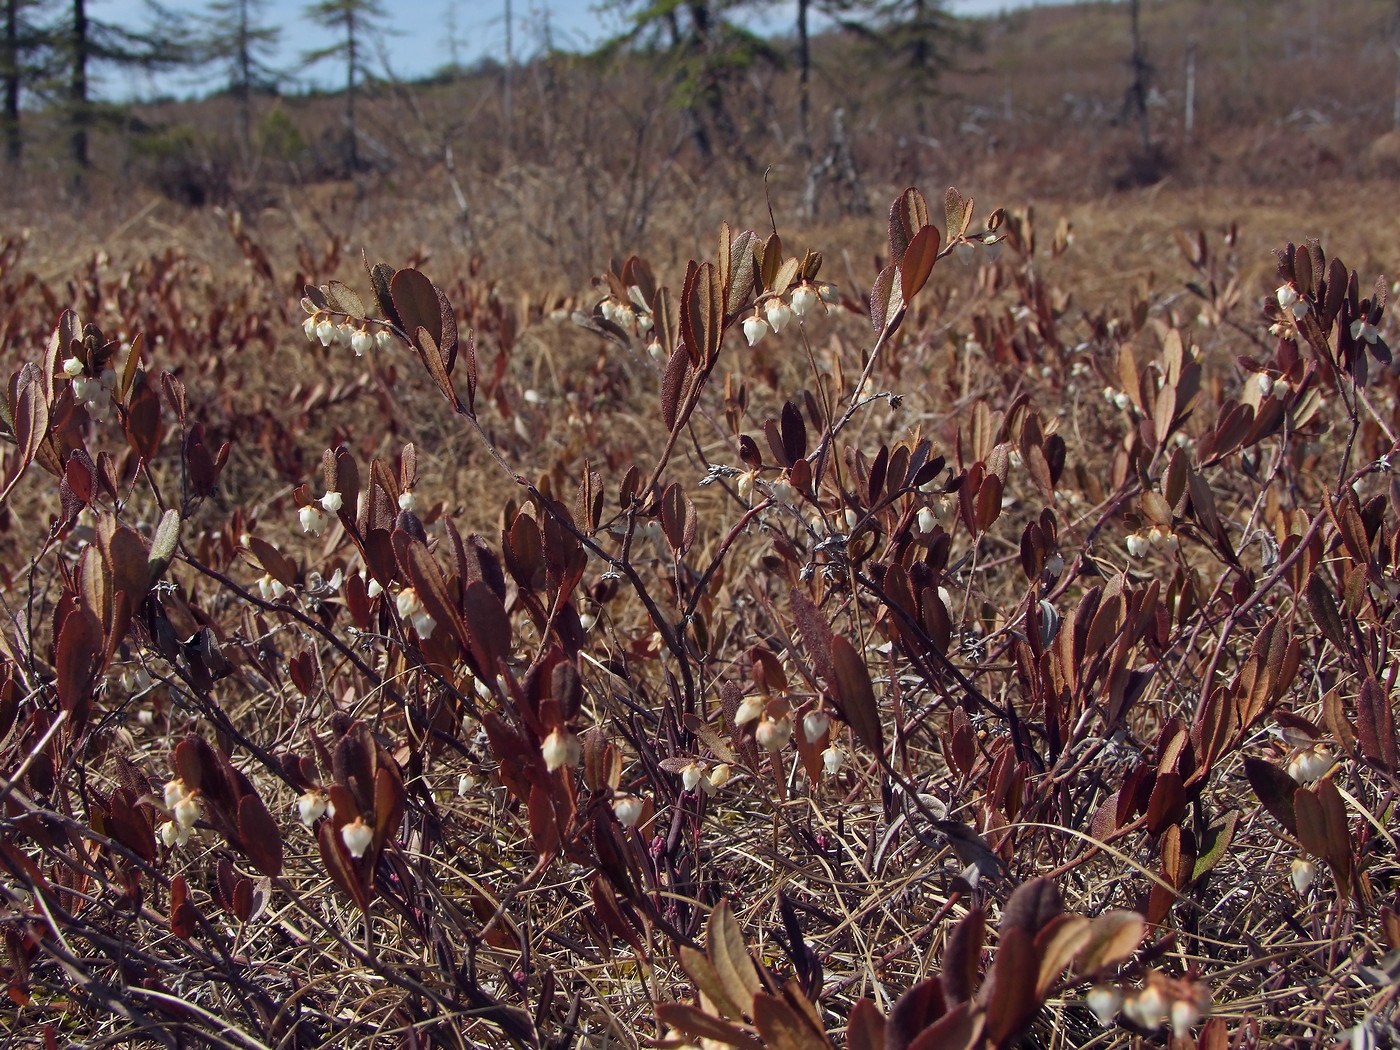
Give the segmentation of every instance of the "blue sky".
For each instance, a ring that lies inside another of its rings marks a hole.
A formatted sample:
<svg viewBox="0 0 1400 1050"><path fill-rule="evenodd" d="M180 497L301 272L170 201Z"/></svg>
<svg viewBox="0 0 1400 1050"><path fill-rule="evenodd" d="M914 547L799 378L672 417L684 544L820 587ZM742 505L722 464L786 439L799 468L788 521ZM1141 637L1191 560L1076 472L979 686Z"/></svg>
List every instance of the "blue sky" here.
<svg viewBox="0 0 1400 1050"><path fill-rule="evenodd" d="M449 37L458 39L457 57L466 65L481 57L505 58L504 0L382 0L395 32L384 38L381 45L395 75L406 78L424 75L452 60ZM547 27L557 47L583 48L616 31L621 24L616 15L596 13L597 0L513 0L514 52L518 59L538 51ZM322 45L325 31L301 19L305 4L270 2L264 5L267 22L283 26L281 45L275 64L288 68L298 67L302 53ZM163 92L190 94L207 89L210 74L153 76L102 70L100 90L109 98L127 98ZM132 28L151 24L144 0L88 0L89 17ZM947 7L956 14L992 14L1005 9L1054 0L951 0ZM340 78L329 62L297 72L306 81L326 83ZM207 5L194 0L164 0L167 9L197 14L207 10ZM791 17L776 14L765 22L776 29L786 29ZM453 20L457 26L455 33L447 29Z"/></svg>

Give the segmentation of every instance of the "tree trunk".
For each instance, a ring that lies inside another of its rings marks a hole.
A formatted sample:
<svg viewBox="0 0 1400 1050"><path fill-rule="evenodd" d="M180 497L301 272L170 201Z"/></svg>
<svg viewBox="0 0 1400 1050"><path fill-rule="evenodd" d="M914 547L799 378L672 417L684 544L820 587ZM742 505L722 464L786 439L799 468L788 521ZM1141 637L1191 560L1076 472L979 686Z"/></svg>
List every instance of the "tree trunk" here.
<svg viewBox="0 0 1400 1050"><path fill-rule="evenodd" d="M796 25L798 49L799 81L798 115L801 146L805 156L810 160L813 150L810 125L810 84L811 62L809 27L809 12L811 0L798 0Z"/></svg>
<svg viewBox="0 0 1400 1050"><path fill-rule="evenodd" d="M7 157L12 167L16 167L20 164L22 153L22 142L20 124L20 105L21 77L19 40L20 0L6 0L6 18L4 44L4 79L5 83L4 120Z"/></svg>
<svg viewBox="0 0 1400 1050"><path fill-rule="evenodd" d="M89 148L89 127L90 123L88 65L90 47L89 28L86 13L85 0L73 0L73 18L71 44L72 58L69 97L71 109L71 135L70 142L72 158L78 170L76 178L80 184L82 173L91 167Z"/></svg>
<svg viewBox="0 0 1400 1050"><path fill-rule="evenodd" d="M505 54L503 92L504 135L503 139L506 156L512 153L513 120L513 17L511 0L504 0L505 40Z"/></svg>
<svg viewBox="0 0 1400 1050"><path fill-rule="evenodd" d="M245 158L250 157L252 149L251 120L251 42L250 38L248 0L239 0L238 13L237 46L237 57L239 69L239 81L236 88L236 95L239 107L240 131Z"/></svg>
<svg viewBox="0 0 1400 1050"><path fill-rule="evenodd" d="M796 25L798 61L798 101L799 147L807 185L804 197L807 218L814 218L816 203L814 152L810 124L810 77L811 61L808 19L811 0L798 0Z"/></svg>
<svg viewBox="0 0 1400 1050"><path fill-rule="evenodd" d="M1130 104L1137 112L1141 150L1144 156L1148 155L1151 146L1148 107L1148 79L1151 71L1144 52L1140 28L1140 0L1131 0L1130 7L1132 45L1131 63L1134 75L1130 93Z"/></svg>
<svg viewBox="0 0 1400 1050"><path fill-rule="evenodd" d="M351 8L347 13L346 29L347 35L347 78L346 101L347 162L351 173L357 173L361 167L358 149L358 140L356 122L356 96L358 73L357 28L355 24L354 12Z"/></svg>

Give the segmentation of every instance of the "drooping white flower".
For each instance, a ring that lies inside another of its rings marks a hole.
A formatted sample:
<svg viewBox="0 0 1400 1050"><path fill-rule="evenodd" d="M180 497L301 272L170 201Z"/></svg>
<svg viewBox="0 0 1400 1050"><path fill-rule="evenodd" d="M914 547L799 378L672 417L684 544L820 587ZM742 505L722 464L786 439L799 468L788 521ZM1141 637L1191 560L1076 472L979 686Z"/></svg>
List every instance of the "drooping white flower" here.
<svg viewBox="0 0 1400 1050"><path fill-rule="evenodd" d="M331 515L337 514L341 509L343 505L343 495L337 491L326 492L320 500L320 504L321 508L326 514Z"/></svg>
<svg viewBox="0 0 1400 1050"><path fill-rule="evenodd" d="M753 347L768 333L769 327L762 317L755 314L745 319L742 325L743 332L749 346Z"/></svg>
<svg viewBox="0 0 1400 1050"><path fill-rule="evenodd" d="M337 341L337 332L336 327L328 318L324 318L316 324L316 335L323 346L328 348Z"/></svg>
<svg viewBox="0 0 1400 1050"><path fill-rule="evenodd" d="M1192 1028L1201 1018L1201 1011L1195 1002L1188 999L1176 999L1170 1007L1170 1024L1173 1034L1179 1038L1187 1036Z"/></svg>
<svg viewBox="0 0 1400 1050"><path fill-rule="evenodd" d="M375 343L378 350L383 351L387 351L393 345L394 339L393 334L387 329L382 329L375 333Z"/></svg>
<svg viewBox="0 0 1400 1050"><path fill-rule="evenodd" d="M1103 1027L1109 1027L1117 1014L1123 998L1120 989L1115 986L1096 985L1086 993L1085 1003Z"/></svg>
<svg viewBox="0 0 1400 1050"><path fill-rule="evenodd" d="M737 491L740 498L746 502L750 500L756 475L756 471L751 470L740 474L735 481Z"/></svg>
<svg viewBox="0 0 1400 1050"><path fill-rule="evenodd" d="M1126 537L1125 544L1129 554L1135 558L1141 558L1145 556L1149 549L1149 542L1147 538L1140 533L1132 533Z"/></svg>
<svg viewBox="0 0 1400 1050"><path fill-rule="evenodd" d="M307 317L303 323L303 330L308 341L315 341L317 338L317 322L314 315Z"/></svg>
<svg viewBox="0 0 1400 1050"><path fill-rule="evenodd" d="M1287 770L1290 776L1300 783L1311 783L1321 778L1333 765L1333 754L1325 747L1308 747L1298 752L1288 763Z"/></svg>
<svg viewBox="0 0 1400 1050"><path fill-rule="evenodd" d="M1290 879L1294 889L1300 895L1304 894L1316 879L1318 872L1317 864L1305 858L1296 858L1291 862Z"/></svg>
<svg viewBox="0 0 1400 1050"><path fill-rule="evenodd" d="M644 802L635 796L628 794L614 799L612 806L614 814L621 825L628 828L633 827L638 823L644 809Z"/></svg>
<svg viewBox="0 0 1400 1050"><path fill-rule="evenodd" d="M800 319L804 319L815 306L819 299L818 292L805 282L791 292L791 304L792 312Z"/></svg>
<svg viewBox="0 0 1400 1050"><path fill-rule="evenodd" d="M797 499L797 491L786 477L780 477L770 484L770 493L776 502L789 506L794 505Z"/></svg>
<svg viewBox="0 0 1400 1050"><path fill-rule="evenodd" d="M806 740L809 744L813 744L820 740L830 727L830 717L823 709L817 709L807 713L803 719L803 733Z"/></svg>
<svg viewBox="0 0 1400 1050"><path fill-rule="evenodd" d="M1310 305L1306 299L1301 298L1297 290L1290 284L1280 285L1276 292L1276 298L1280 306L1285 310L1290 312L1295 320L1301 320L1309 311Z"/></svg>
<svg viewBox="0 0 1400 1050"><path fill-rule="evenodd" d="M374 347L376 338L364 329L355 329L351 337L351 348L357 356L362 356Z"/></svg>
<svg viewBox="0 0 1400 1050"><path fill-rule="evenodd" d="M917 525L920 533L927 535L933 532L938 524L937 516L930 507L926 507L921 508L917 516Z"/></svg>
<svg viewBox="0 0 1400 1050"><path fill-rule="evenodd" d="M417 502L416 497L411 490L405 490L398 498L397 502L400 509L411 513L416 511L417 507Z"/></svg>
<svg viewBox="0 0 1400 1050"><path fill-rule="evenodd" d="M765 698L759 694L752 694L743 698L738 707L735 718L735 726L741 726L756 720L762 716L765 704Z"/></svg>
<svg viewBox="0 0 1400 1050"><path fill-rule="evenodd" d="M1123 1014L1140 1027L1148 1031L1157 1031L1168 1017L1168 1005L1165 995L1155 984L1150 984L1125 999L1121 1009Z"/></svg>
<svg viewBox="0 0 1400 1050"><path fill-rule="evenodd" d="M200 805L197 797L193 795L187 795L176 803L172 808L174 821L187 831L195 826L200 814Z"/></svg>
<svg viewBox="0 0 1400 1050"><path fill-rule="evenodd" d="M759 745L772 752L780 751L792 737L793 725L790 715L779 719L763 718L755 731L755 737Z"/></svg>
<svg viewBox="0 0 1400 1050"><path fill-rule="evenodd" d="M436 621L427 611L415 589L410 587L402 590L396 598L396 607L401 618L409 621L420 637L425 639L430 637L436 625Z"/></svg>
<svg viewBox="0 0 1400 1050"><path fill-rule="evenodd" d="M313 789L300 796L297 801L298 814L301 821L305 826L310 827L322 816L326 813L329 803L328 796L322 791Z"/></svg>
<svg viewBox="0 0 1400 1050"><path fill-rule="evenodd" d="M189 836L189 830L173 821L161 822L159 833L161 840L168 849L182 847L188 844Z"/></svg>
<svg viewBox="0 0 1400 1050"><path fill-rule="evenodd" d="M1131 406L1132 401L1129 395L1123 392L1119 392L1114 394L1113 401L1114 405L1120 410L1126 410Z"/></svg>
<svg viewBox="0 0 1400 1050"><path fill-rule="evenodd" d="M731 766L727 763L720 763L709 772L708 779L709 786L711 791L718 789L728 782L732 774Z"/></svg>
<svg viewBox="0 0 1400 1050"><path fill-rule="evenodd" d="M765 310L767 322L774 332L780 332L789 322L793 316L793 311L780 298L775 296L769 300Z"/></svg>
<svg viewBox="0 0 1400 1050"><path fill-rule="evenodd" d="M351 856L357 859L362 858L373 840L373 833L371 829L365 822L362 816L357 816L354 821L345 825L341 828L341 838Z"/></svg>
<svg viewBox="0 0 1400 1050"><path fill-rule="evenodd" d="M1372 344L1378 343L1379 333L1377 326L1362 318L1351 322L1350 333L1353 340L1360 340ZM65 362L65 371L67 366Z"/></svg>
<svg viewBox="0 0 1400 1050"><path fill-rule="evenodd" d="M63 361L62 368L64 375L71 379L81 376L85 372L85 367L82 361L76 357L70 356Z"/></svg>
<svg viewBox="0 0 1400 1050"><path fill-rule="evenodd" d="M1265 372L1255 373L1255 381L1260 393L1266 396L1272 392L1274 379Z"/></svg>
<svg viewBox="0 0 1400 1050"><path fill-rule="evenodd" d="M683 786L687 791L694 791L704 780L707 784L705 773L705 768L699 761L692 761L681 769L681 774Z"/></svg>
<svg viewBox="0 0 1400 1050"><path fill-rule="evenodd" d="M298 516L302 528L305 533L318 537L328 523L328 517L321 508L313 504L309 504L300 508Z"/></svg>
<svg viewBox="0 0 1400 1050"><path fill-rule="evenodd" d="M163 796L166 809L173 810L176 804L188 796L189 791L183 779L176 778L169 781L164 785Z"/></svg>
<svg viewBox="0 0 1400 1050"><path fill-rule="evenodd" d="M573 767L581 759L582 751L581 743L575 735L562 728L556 728L546 737L541 746L541 753L545 761L547 771L552 772L564 766Z"/></svg>
<svg viewBox="0 0 1400 1050"><path fill-rule="evenodd" d="M272 577L270 573L265 573L258 581L259 592L264 601L278 601L286 592L287 588L282 582Z"/></svg>
<svg viewBox="0 0 1400 1050"><path fill-rule="evenodd" d="M846 756L844 750L835 744L825 749L822 754L823 767L825 772L828 776L834 775L841 769L844 764Z"/></svg>

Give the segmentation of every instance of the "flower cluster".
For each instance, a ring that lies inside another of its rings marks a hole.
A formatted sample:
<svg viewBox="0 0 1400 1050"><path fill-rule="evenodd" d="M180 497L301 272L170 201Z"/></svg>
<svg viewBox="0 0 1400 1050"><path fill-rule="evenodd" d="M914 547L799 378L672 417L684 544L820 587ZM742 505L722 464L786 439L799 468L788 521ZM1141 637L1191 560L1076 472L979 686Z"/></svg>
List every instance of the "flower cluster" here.
<svg viewBox="0 0 1400 1050"><path fill-rule="evenodd" d="M62 364L63 374L70 379L75 401L83 405L90 419L97 422L106 422L110 417L117 380L116 372L110 368L104 369L98 377L89 376L82 360L76 357L69 357Z"/></svg>
<svg viewBox="0 0 1400 1050"><path fill-rule="evenodd" d="M734 720L737 727L756 721L755 738L759 745L772 752L780 751L791 739L793 732L793 721L790 713L773 712L768 709L768 701L763 695L753 694L744 698L739 707Z"/></svg>
<svg viewBox="0 0 1400 1050"><path fill-rule="evenodd" d="M1127 410L1132 404L1132 399L1128 394L1118 390L1112 386L1104 387L1103 396L1105 401L1120 410Z"/></svg>
<svg viewBox="0 0 1400 1050"><path fill-rule="evenodd" d="M654 322L650 313L644 309L614 296L610 296L598 304L598 310L602 317L625 331L634 331L639 335L644 335L653 328Z"/></svg>
<svg viewBox="0 0 1400 1050"><path fill-rule="evenodd" d="M161 824L158 830L161 840L167 848L182 847L188 843L189 836L200 815L200 805L197 793L190 790L183 778L176 778L166 783L163 794L165 807L171 813L172 819Z"/></svg>
<svg viewBox="0 0 1400 1050"><path fill-rule="evenodd" d="M834 285L803 281L797 288L793 289L786 302L781 294L773 294L759 301L755 306L755 312L743 321L742 327L747 343L751 347L755 345L771 331L779 332L795 318L802 323L820 301L830 303L837 300Z"/></svg>
<svg viewBox="0 0 1400 1050"><path fill-rule="evenodd" d="M1310 309L1310 305L1308 301L1300 296L1296 288L1291 283L1282 285L1276 290L1276 298L1279 305L1283 310L1290 312L1295 320L1300 320L1307 315Z"/></svg>
<svg viewBox="0 0 1400 1050"><path fill-rule="evenodd" d="M1262 396L1272 396L1276 399L1282 400L1288 396L1292 389L1291 384L1283 377L1273 377L1263 371L1255 374L1255 380L1256 386Z"/></svg>
<svg viewBox="0 0 1400 1050"><path fill-rule="evenodd" d="M1130 555L1135 558L1145 557L1151 549L1158 549L1170 554L1179 550L1179 539L1171 529L1160 525L1154 525L1147 529L1132 533L1126 538L1125 545Z"/></svg>
<svg viewBox="0 0 1400 1050"><path fill-rule="evenodd" d="M318 502L308 504L300 508L298 516L303 531L313 536L319 536L334 516L338 514L344 504L341 492L327 492Z"/></svg>
<svg viewBox="0 0 1400 1050"><path fill-rule="evenodd" d="M692 761L680 770L683 785L686 791L700 790L705 794L712 794L730 780L731 768L727 763L721 763L711 767L708 763L701 761Z"/></svg>
<svg viewBox="0 0 1400 1050"><path fill-rule="evenodd" d="M387 350L393 344L394 336L386 326L376 325L371 329L372 322L366 321L356 325L347 320L336 322L328 312L316 309L307 299L302 301L309 315L303 323L303 329L308 341L317 342L328 348L337 345L352 349L356 356L362 356L371 349Z"/></svg>
<svg viewBox="0 0 1400 1050"><path fill-rule="evenodd" d="M1155 1032L1168 1023L1173 1034L1183 1038L1211 1007L1209 991L1202 984L1189 980L1173 980L1157 971L1151 971L1141 988L1123 989L1116 986L1096 985L1086 994L1086 1004L1101 1024L1107 1028L1118 1014L1145 1031Z"/></svg>

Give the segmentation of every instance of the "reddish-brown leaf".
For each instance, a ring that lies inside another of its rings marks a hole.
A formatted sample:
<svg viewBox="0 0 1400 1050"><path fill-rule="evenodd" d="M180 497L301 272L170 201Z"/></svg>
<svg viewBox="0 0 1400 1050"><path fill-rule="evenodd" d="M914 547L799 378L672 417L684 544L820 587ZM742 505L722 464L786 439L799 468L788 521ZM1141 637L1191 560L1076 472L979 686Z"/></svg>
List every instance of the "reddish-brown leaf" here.
<svg viewBox="0 0 1400 1050"><path fill-rule="evenodd" d="M915 984L896 1000L891 1008L885 1028L884 1050L907 1050L920 1033L946 1014L948 1008L939 976L931 976Z"/></svg>
<svg viewBox="0 0 1400 1050"><path fill-rule="evenodd" d="M1395 772L1397 768L1397 740L1393 706L1383 686L1375 678L1368 678L1362 683L1357 710L1357 742L1364 757L1386 772Z"/></svg>
<svg viewBox="0 0 1400 1050"><path fill-rule="evenodd" d="M198 914L190 898L188 884L183 875L176 875L171 879L170 890L170 925L172 933L178 938L187 941L193 936L198 920Z"/></svg>
<svg viewBox="0 0 1400 1050"><path fill-rule="evenodd" d="M283 858L283 846L280 831L265 805L255 792L243 796L239 802L237 815L238 829L243 851L257 870L271 878L277 878L280 874Z"/></svg>
<svg viewBox="0 0 1400 1050"><path fill-rule="evenodd" d="M1039 967L1030 932L1023 926L1017 925L1007 929L1001 938L993 965L981 995L987 1013L987 1034L996 1046L1008 1046L1030 1022L1041 1007L1041 1002L1035 991Z"/></svg>
<svg viewBox="0 0 1400 1050"><path fill-rule="evenodd" d="M957 924L949 935L943 958L942 981L949 1003L969 1002L972 998L977 988L986 923L986 912L980 908L972 908Z"/></svg>
<svg viewBox="0 0 1400 1050"><path fill-rule="evenodd" d="M843 718L850 724L858 739L877 754L883 750L880 716L872 682L864 661L851 642L838 634L832 641L832 663L835 681L831 683Z"/></svg>
<svg viewBox="0 0 1400 1050"><path fill-rule="evenodd" d="M938 230L930 225L924 225L913 237L900 264L900 282L906 302L912 301L926 283L938 258L940 247L940 235Z"/></svg>
<svg viewBox="0 0 1400 1050"><path fill-rule="evenodd" d="M736 1047L742 1050L765 1050L765 1044L749 1032L732 1023L687 1004L671 1003L657 1004L656 1012L658 1021L696 1039L712 1039L723 1045Z"/></svg>
<svg viewBox="0 0 1400 1050"><path fill-rule="evenodd" d="M919 1035L907 1050L974 1050L985 1045L985 1030L987 1015L983 1009L971 1003L960 1003Z"/></svg>
<svg viewBox="0 0 1400 1050"><path fill-rule="evenodd" d="M863 997L853 1005L848 1018L846 1037L846 1050L884 1050L886 1022L884 1017L870 999Z"/></svg>
<svg viewBox="0 0 1400 1050"><path fill-rule="evenodd" d="M1294 798L1299 786L1287 773L1268 762L1252 757L1244 757L1245 773L1256 795L1269 813L1291 834L1298 835L1298 829L1294 805Z"/></svg>

